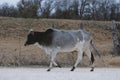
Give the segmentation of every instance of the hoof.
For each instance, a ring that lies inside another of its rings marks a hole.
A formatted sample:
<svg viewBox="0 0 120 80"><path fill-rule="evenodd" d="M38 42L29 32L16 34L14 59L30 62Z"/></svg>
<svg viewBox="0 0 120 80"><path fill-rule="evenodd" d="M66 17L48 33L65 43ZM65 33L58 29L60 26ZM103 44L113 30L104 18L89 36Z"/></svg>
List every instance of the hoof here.
<svg viewBox="0 0 120 80"><path fill-rule="evenodd" d="M59 64L57 67L62 68Z"/></svg>
<svg viewBox="0 0 120 80"><path fill-rule="evenodd" d="M93 72L95 70L92 69L89 71Z"/></svg>
<svg viewBox="0 0 120 80"><path fill-rule="evenodd" d="M57 63L55 66L56 67L63 68L60 66L61 65Z"/></svg>
<svg viewBox="0 0 120 80"><path fill-rule="evenodd" d="M54 67L62 68L60 65L58 65Z"/></svg>
<svg viewBox="0 0 120 80"><path fill-rule="evenodd" d="M74 67L70 70L73 71L75 70L75 67Z"/></svg>
<svg viewBox="0 0 120 80"><path fill-rule="evenodd" d="M51 69L46 70L49 72Z"/></svg>
<svg viewBox="0 0 120 80"><path fill-rule="evenodd" d="M93 72L94 71L94 67L91 67L93 68L89 71Z"/></svg>

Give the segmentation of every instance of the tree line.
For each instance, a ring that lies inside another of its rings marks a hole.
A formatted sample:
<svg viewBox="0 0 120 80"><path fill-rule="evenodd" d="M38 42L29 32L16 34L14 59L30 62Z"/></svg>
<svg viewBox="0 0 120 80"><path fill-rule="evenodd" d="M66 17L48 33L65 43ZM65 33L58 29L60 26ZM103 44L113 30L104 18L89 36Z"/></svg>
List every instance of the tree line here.
<svg viewBox="0 0 120 80"><path fill-rule="evenodd" d="M120 3L115 3L110 0L101 0L103 1L97 0L20 0L17 4L17 6L10 5L6 4L2 4L0 7L0 16L16 17L31 18L49 18L66 19L76 19L93 20L120 20Z"/></svg>

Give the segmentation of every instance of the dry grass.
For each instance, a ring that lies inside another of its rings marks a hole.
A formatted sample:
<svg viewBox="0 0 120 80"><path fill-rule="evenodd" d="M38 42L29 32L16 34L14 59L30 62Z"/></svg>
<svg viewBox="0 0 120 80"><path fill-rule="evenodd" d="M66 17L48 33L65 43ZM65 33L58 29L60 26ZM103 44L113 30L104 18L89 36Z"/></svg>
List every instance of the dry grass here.
<svg viewBox="0 0 120 80"><path fill-rule="evenodd" d="M120 66L120 57L113 57L109 62L110 65L116 66Z"/></svg>
<svg viewBox="0 0 120 80"><path fill-rule="evenodd" d="M29 29L31 29L31 28L38 31L44 31L49 28L51 27L51 23L54 22L57 24L56 28L61 29L79 29L80 26L79 25L81 21L79 20L73 20L55 19L32 19L14 18L0 17L0 65L3 66L14 66L18 65L19 66L36 65L45 66L49 65L49 60L48 56L44 54L45 52L37 47L33 46L25 47L23 45L25 41L27 33L28 33ZM111 26L111 22L107 21L82 21L85 28L89 33L93 36L94 42L105 60L106 64L106 66L97 56L96 59L96 66L103 67L111 65L115 65L113 64L112 64L108 61L112 58L110 56L113 50L112 39ZM68 54L60 53L57 56L57 57L56 61L62 65L63 66L70 66L74 64L76 59L76 54L75 52L73 53L66 53ZM90 63L88 58L86 57L84 57L84 58L79 66L88 66L89 62ZM94 54L96 57L95 53Z"/></svg>

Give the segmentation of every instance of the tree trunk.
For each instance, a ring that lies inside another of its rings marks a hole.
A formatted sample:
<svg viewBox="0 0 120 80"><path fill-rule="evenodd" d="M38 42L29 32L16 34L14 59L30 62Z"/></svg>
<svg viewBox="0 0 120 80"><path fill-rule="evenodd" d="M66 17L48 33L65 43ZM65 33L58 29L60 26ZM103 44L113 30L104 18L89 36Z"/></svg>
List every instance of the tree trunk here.
<svg viewBox="0 0 120 80"><path fill-rule="evenodd" d="M114 48L114 54L116 55L120 55L120 49L118 39L118 34L116 25L115 21L112 21L112 35Z"/></svg>

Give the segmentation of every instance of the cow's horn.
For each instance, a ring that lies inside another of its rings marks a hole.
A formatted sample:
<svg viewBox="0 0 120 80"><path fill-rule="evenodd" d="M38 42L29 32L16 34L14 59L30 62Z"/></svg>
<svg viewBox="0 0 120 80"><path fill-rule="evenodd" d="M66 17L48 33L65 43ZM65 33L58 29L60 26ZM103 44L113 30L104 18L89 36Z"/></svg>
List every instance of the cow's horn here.
<svg viewBox="0 0 120 80"><path fill-rule="evenodd" d="M30 32L34 30L32 29L30 29Z"/></svg>

